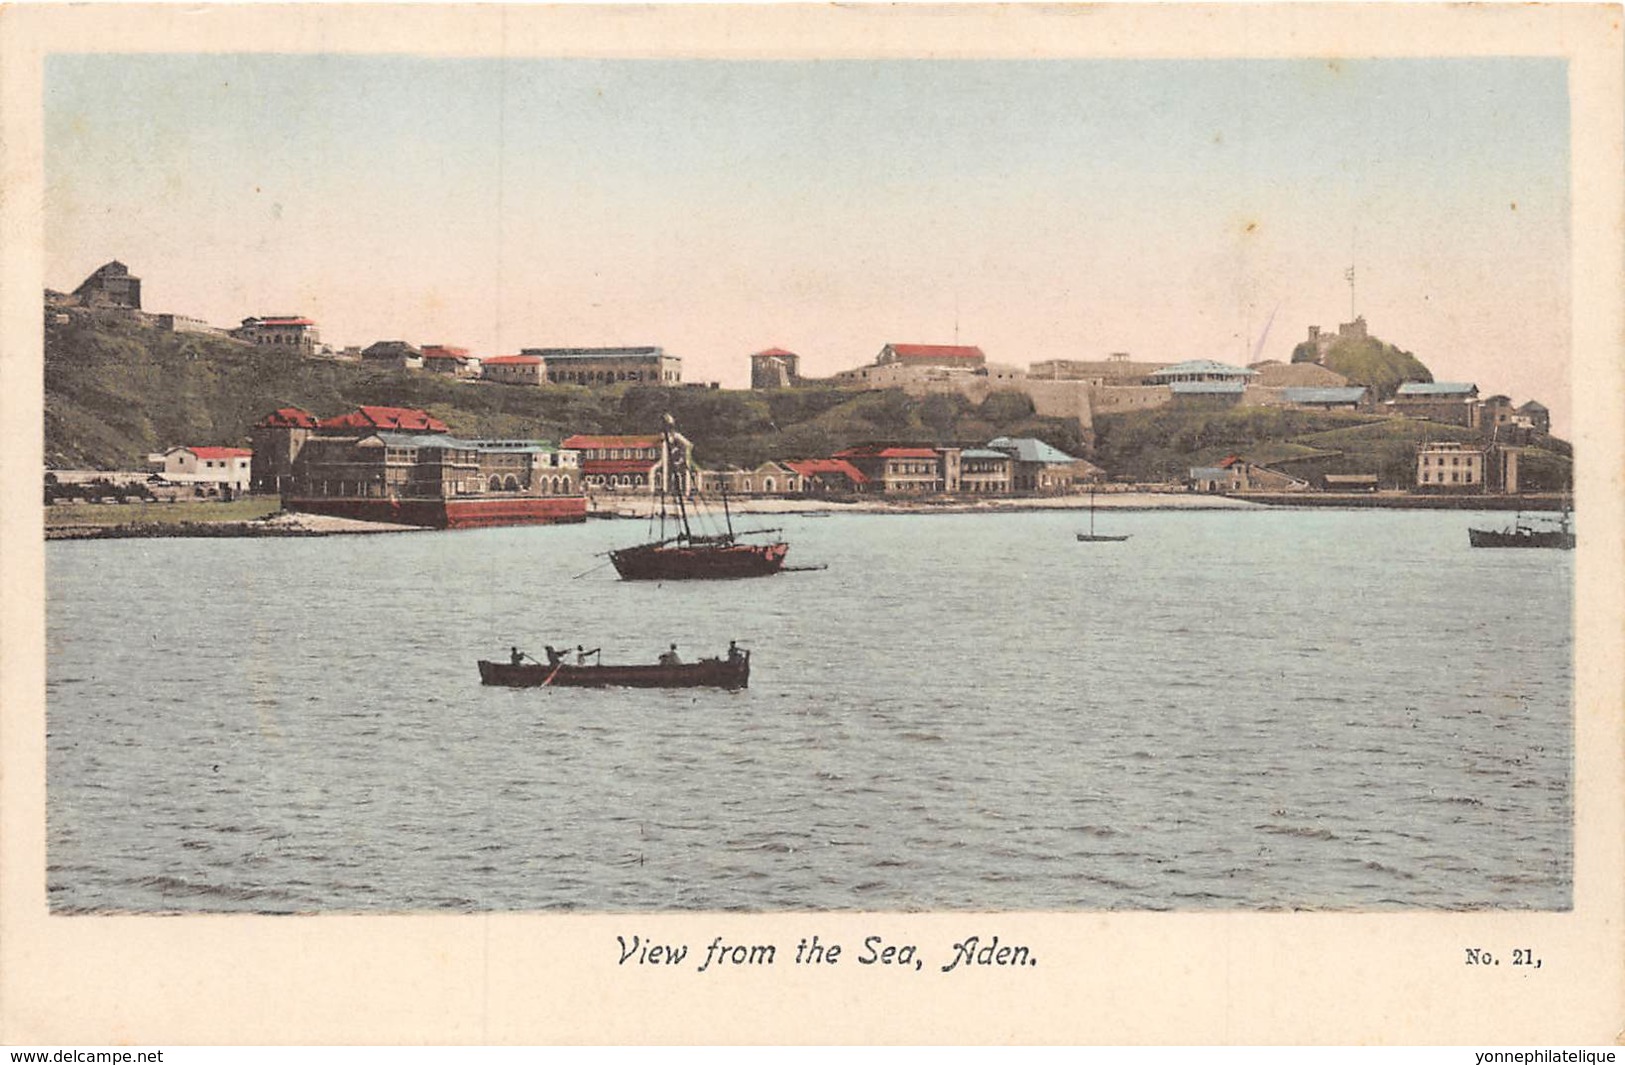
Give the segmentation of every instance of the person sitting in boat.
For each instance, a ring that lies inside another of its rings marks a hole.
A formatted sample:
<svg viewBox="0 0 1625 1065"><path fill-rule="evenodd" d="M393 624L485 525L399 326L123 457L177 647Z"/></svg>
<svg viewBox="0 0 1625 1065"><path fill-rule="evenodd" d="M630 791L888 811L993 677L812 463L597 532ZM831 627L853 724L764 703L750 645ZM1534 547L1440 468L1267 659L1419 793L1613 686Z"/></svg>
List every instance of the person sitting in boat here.
<svg viewBox="0 0 1625 1065"><path fill-rule="evenodd" d="M730 640L728 648L728 662L738 662L743 656L743 652L739 649L735 640Z"/></svg>
<svg viewBox="0 0 1625 1065"><path fill-rule="evenodd" d="M550 667L556 667L560 664L566 654L556 649L550 645L546 645L544 649Z"/></svg>
<svg viewBox="0 0 1625 1065"><path fill-rule="evenodd" d="M524 657L523 653L516 647L511 647L511 664L515 666L521 665Z"/></svg>
<svg viewBox="0 0 1625 1065"><path fill-rule="evenodd" d="M667 652L660 654L658 661L661 666L677 666L683 664L677 652L677 645L673 642Z"/></svg>
<svg viewBox="0 0 1625 1065"><path fill-rule="evenodd" d="M586 650L583 645L578 645L577 650L577 665L585 665L588 659L599 654L601 648Z"/></svg>

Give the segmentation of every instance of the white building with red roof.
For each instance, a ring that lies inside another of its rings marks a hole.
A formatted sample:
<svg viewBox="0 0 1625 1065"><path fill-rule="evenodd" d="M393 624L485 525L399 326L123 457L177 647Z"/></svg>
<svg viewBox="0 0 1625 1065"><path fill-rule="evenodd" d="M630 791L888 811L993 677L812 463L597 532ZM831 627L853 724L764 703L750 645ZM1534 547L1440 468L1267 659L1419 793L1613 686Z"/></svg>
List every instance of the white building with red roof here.
<svg viewBox="0 0 1625 1065"><path fill-rule="evenodd" d="M999 388L1023 390L1027 374L1018 367L989 363L980 347L960 345L894 344L886 344L871 364L836 373L831 381L839 387L869 389L901 388L912 393L951 392L966 394L978 402L990 390Z"/></svg>
<svg viewBox="0 0 1625 1065"><path fill-rule="evenodd" d="M986 356L979 347L954 345L903 344L887 343L875 359L875 365L898 363L915 366L937 366L962 369L977 369L986 365Z"/></svg>
<svg viewBox="0 0 1625 1065"><path fill-rule="evenodd" d="M251 481L252 450L243 448L212 446L177 446L164 451L162 477L171 483L195 485L201 495L235 495L247 492Z"/></svg>
<svg viewBox="0 0 1625 1065"><path fill-rule="evenodd" d="M654 493L663 491L672 475L659 434L635 435L607 435L579 434L565 439L560 445L562 449L579 453L582 483L588 487L616 492L635 492ZM675 465L692 469L692 443L680 434L672 433L679 452Z"/></svg>
<svg viewBox="0 0 1625 1065"><path fill-rule="evenodd" d="M481 376L482 364L480 359L472 355L468 349L444 345L425 345L421 350L422 365L425 370L462 378L472 378Z"/></svg>
<svg viewBox="0 0 1625 1065"><path fill-rule="evenodd" d="M868 478L850 462L837 458L817 458L813 459L787 460L782 464L801 477L801 491L810 495L846 494L863 491L868 483Z"/></svg>
<svg viewBox="0 0 1625 1065"><path fill-rule="evenodd" d="M302 316L245 317L239 327L230 332L230 336L259 346L301 355L314 355L320 342L315 322Z"/></svg>
<svg viewBox="0 0 1625 1065"><path fill-rule="evenodd" d="M934 493L959 491L961 478L961 449L957 447L878 444L863 444L836 452L833 458L847 461L861 471L870 490L886 493Z"/></svg>
<svg viewBox="0 0 1625 1065"><path fill-rule="evenodd" d="M540 356L528 355L497 356L482 361L481 376L486 380L515 385L540 386L546 381L544 360Z"/></svg>
<svg viewBox="0 0 1625 1065"><path fill-rule="evenodd" d="M777 389L794 387L802 381L799 369L799 354L777 347L773 347L751 355L751 389Z"/></svg>

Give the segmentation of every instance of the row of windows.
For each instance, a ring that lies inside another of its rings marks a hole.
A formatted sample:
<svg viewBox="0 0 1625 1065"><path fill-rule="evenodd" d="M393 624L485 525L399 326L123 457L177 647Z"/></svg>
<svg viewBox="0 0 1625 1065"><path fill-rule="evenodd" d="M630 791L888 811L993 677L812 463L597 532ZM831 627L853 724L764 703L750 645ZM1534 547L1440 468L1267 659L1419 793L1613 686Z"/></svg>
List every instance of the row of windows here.
<svg viewBox="0 0 1625 1065"><path fill-rule="evenodd" d="M659 449L653 448L646 449L630 448L601 448L587 450L582 453L584 458L600 460L645 459L655 459L659 457Z"/></svg>
<svg viewBox="0 0 1625 1065"><path fill-rule="evenodd" d="M1467 455L1453 454L1449 456L1449 465L1454 466L1461 464L1462 459L1466 458L1468 466L1474 464L1481 456L1474 454ZM1434 457L1424 453L1421 457L1421 465L1426 466L1433 464L1430 460ZM1437 465L1445 466L1445 455L1439 455Z"/></svg>
<svg viewBox="0 0 1625 1065"><path fill-rule="evenodd" d="M1474 471L1468 470L1464 472L1452 470L1449 474L1449 483L1473 483L1475 479ZM1421 483L1436 483L1441 484L1446 483L1446 474L1444 470L1439 470L1436 477L1432 477L1429 471L1423 471L1420 479Z"/></svg>
<svg viewBox="0 0 1625 1065"><path fill-rule="evenodd" d="M635 370L631 371L619 370L580 371L566 370L549 370L547 376L549 381L556 383L595 384L605 384L621 382L630 382L657 381L665 383L674 383L679 379L676 371L659 372Z"/></svg>

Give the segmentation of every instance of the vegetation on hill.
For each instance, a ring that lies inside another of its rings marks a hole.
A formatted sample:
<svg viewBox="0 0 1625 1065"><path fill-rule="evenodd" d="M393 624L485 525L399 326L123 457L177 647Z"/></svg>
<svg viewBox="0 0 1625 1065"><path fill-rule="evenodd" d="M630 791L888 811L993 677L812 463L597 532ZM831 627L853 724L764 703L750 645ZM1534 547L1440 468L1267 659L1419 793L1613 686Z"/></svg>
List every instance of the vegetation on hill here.
<svg viewBox="0 0 1625 1065"><path fill-rule="evenodd" d="M1410 488L1415 482L1417 445L1426 442L1448 441L1479 442L1484 438L1477 430L1420 420L1344 411L1313 411L1278 408L1185 404L1176 407L1096 416L1096 461L1118 479L1149 483L1184 480L1191 467L1213 465L1232 455L1315 482L1328 474L1376 474L1383 488ZM1527 491L1567 489L1572 475L1569 445L1550 437L1539 446L1525 451L1520 462L1520 483Z"/></svg>
<svg viewBox="0 0 1625 1065"><path fill-rule="evenodd" d="M1024 394L996 392L980 404L956 395L912 398L895 391L858 393L818 387L765 392L631 386L592 390L571 386L532 388L459 380L427 372L384 369L265 351L219 337L163 332L125 314L74 312L66 323L45 327L45 463L56 468L140 469L147 454L180 445L247 445L251 425L276 408L295 405L325 418L368 404L424 408L463 436L558 439L577 433L643 433L655 431L668 411L696 446L696 461L709 466L758 464L763 460L821 456L862 441L980 444L998 435L1034 436L1073 455L1086 453L1081 428L1072 420L1037 416Z"/></svg>
<svg viewBox="0 0 1625 1065"><path fill-rule="evenodd" d="M1329 347L1323 360L1319 359L1316 344L1307 341L1294 348L1291 361L1295 363L1320 361L1325 367L1348 378L1351 383L1368 386L1381 401L1392 398L1399 385L1407 381L1431 382L1434 378L1428 368L1412 354L1374 337L1339 337Z"/></svg>
<svg viewBox="0 0 1625 1065"><path fill-rule="evenodd" d="M368 404L424 408L464 436L559 440L574 433L648 433L670 412L696 446L696 461L708 466L752 466L769 459L825 456L850 445L872 441L978 444L1000 435L1036 437L1071 455L1090 454L1083 432L1072 419L1037 417L1028 396L996 391L979 404L959 395L912 397L895 390L856 393L820 387L765 391L627 386L596 390L570 386L535 388L464 381L429 372L390 370L266 351L218 337L164 332L125 314L75 311L65 324L49 324L45 336L45 459L54 468L141 469L147 454L179 445L248 445L251 425L278 407L297 406L325 418ZM1148 482L1183 481L1190 467L1213 464L1232 454L1313 480L1327 473L1377 473L1385 487L1412 484L1416 444L1429 440L1479 440L1477 432L1433 423L1367 414L1181 403L1178 407L1096 416L1094 459L1115 479ZM1522 456L1521 479L1530 490L1567 486L1572 464L1566 443L1548 438ZM1394 373L1404 363L1384 355Z"/></svg>

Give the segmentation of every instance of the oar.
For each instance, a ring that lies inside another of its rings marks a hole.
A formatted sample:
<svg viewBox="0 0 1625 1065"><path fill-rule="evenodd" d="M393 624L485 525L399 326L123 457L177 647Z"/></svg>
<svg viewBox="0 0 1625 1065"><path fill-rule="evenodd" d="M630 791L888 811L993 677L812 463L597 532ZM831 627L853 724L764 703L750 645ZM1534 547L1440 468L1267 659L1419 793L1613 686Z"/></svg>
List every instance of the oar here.
<svg viewBox="0 0 1625 1065"><path fill-rule="evenodd" d="M597 571L612 563L614 559L610 559L573 576L571 580L578 579Z"/></svg>

